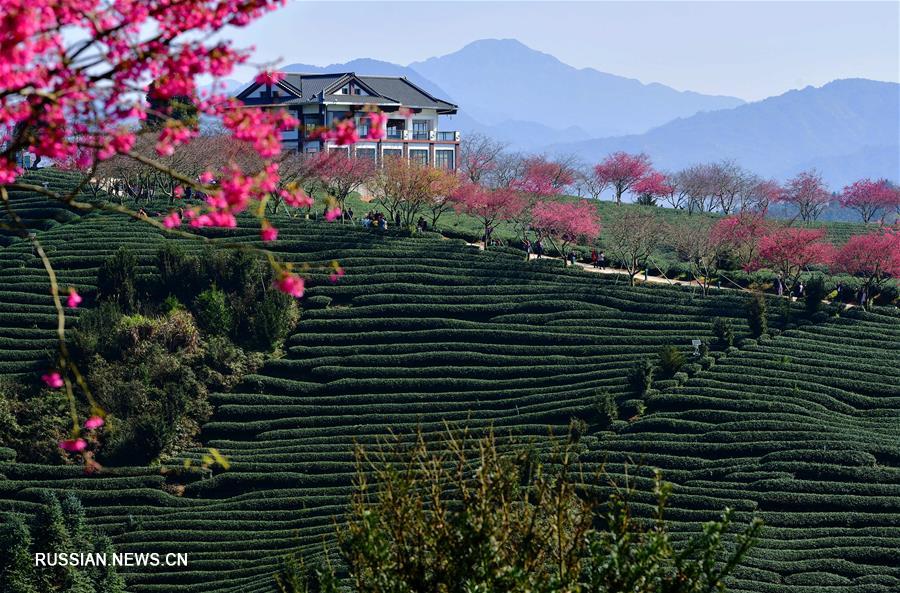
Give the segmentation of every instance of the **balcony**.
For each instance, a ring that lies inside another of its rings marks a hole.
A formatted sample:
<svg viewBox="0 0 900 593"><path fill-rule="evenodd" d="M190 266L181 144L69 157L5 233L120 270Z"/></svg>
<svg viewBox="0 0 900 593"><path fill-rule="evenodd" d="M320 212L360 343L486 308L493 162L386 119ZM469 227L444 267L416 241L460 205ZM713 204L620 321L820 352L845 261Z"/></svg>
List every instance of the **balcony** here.
<svg viewBox="0 0 900 593"><path fill-rule="evenodd" d="M455 131L438 131L434 133L436 135L434 139L437 141L444 141L455 142L459 141L459 132Z"/></svg>

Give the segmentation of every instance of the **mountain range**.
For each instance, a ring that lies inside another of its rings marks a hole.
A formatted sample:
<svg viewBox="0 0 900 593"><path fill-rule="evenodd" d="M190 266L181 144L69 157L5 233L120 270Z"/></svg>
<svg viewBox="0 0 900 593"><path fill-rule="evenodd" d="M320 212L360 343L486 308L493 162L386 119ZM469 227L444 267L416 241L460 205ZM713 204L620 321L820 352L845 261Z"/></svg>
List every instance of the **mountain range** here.
<svg viewBox="0 0 900 593"><path fill-rule="evenodd" d="M760 174L782 179L801 170L817 168L834 188L864 176L900 178L900 84L859 79L837 80L818 88L809 87L748 104L738 98L680 91L658 83L646 83L589 68L578 69L514 40L486 39L470 43L454 53L404 65L365 58L324 66L296 63L282 68L287 71L316 73L351 71L361 74L404 76L430 93L460 105L458 115L449 117L445 127L466 133L479 132L508 143L513 150L576 155L591 163L614 150L648 153L658 168L674 169L700 162L731 159Z"/></svg>

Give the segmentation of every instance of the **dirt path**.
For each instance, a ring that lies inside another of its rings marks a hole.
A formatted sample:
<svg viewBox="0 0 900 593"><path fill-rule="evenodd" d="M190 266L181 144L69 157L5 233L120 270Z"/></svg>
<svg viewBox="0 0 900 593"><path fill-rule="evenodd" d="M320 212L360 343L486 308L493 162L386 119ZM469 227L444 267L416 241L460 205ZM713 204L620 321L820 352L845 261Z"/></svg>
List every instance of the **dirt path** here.
<svg viewBox="0 0 900 593"><path fill-rule="evenodd" d="M703 288L699 282L694 280L689 281L674 279L661 276L640 273L635 276L635 284L645 283L650 284L660 284L685 286L697 289L702 292ZM589 263L577 262L574 264L587 272L611 276L622 276L627 283L628 280L628 272L622 269L607 267L598 269ZM741 287L731 287L712 285L707 288L711 291L716 290L724 290L744 292L754 292L749 289ZM469 245L484 250L484 242L466 243ZM562 258L544 255L541 259L562 260ZM535 254L529 254L529 261L539 259ZM851 303L845 303L846 310L857 306ZM795 297L784 295L781 298L788 298L792 301L797 301ZM823 304L831 304L830 300L823 300Z"/></svg>

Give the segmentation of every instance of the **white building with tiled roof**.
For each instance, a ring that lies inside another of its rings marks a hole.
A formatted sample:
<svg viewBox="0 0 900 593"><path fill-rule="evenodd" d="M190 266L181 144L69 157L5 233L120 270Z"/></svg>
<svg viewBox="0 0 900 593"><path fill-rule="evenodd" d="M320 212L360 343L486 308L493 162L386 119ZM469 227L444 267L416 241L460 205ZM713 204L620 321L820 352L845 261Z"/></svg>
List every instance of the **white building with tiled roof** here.
<svg viewBox="0 0 900 593"><path fill-rule="evenodd" d="M459 132L441 130L441 116L457 114L457 105L435 97L403 77L357 75L351 73L313 74L285 73L283 80L273 84L253 83L241 91L237 96L244 104L262 107L278 107L288 109L301 123L298 129L283 132L282 139L285 148L307 153L328 150L343 150L359 158L370 158L380 162L384 157L397 156L452 170L456 168L459 160ZM354 117L362 139L352 146L338 146L332 141L322 141L314 131L349 117ZM382 140L366 140L368 121L366 109L376 108L388 115Z"/></svg>

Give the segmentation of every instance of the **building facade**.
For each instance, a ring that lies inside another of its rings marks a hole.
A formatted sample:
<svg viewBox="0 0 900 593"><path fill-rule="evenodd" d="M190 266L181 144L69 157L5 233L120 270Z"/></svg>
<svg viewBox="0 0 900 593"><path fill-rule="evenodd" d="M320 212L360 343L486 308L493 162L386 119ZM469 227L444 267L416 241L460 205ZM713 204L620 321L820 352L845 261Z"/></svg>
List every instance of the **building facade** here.
<svg viewBox="0 0 900 593"><path fill-rule="evenodd" d="M440 117L457 114L457 106L433 96L403 77L363 76L351 72L335 74L310 74L286 73L283 80L273 84L253 83L236 96L245 104L265 108L285 108L300 121L299 128L281 133L284 149L309 153L340 150L358 158L369 158L379 163L386 157L400 157L455 171L459 161L459 132L442 130ZM361 141L351 146L338 146L332 141L321 141L316 131L350 117L354 118ZM365 110L374 108L387 114L383 140L367 140L369 120Z"/></svg>

